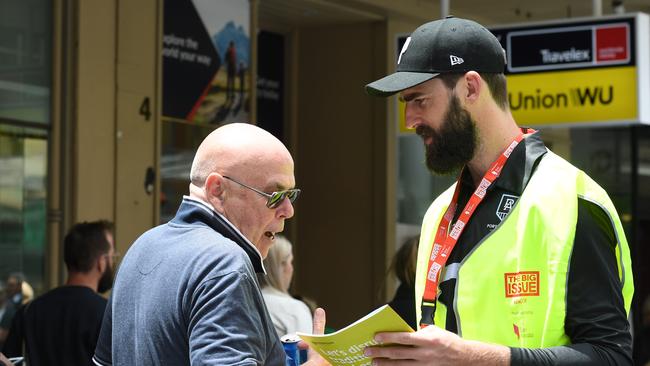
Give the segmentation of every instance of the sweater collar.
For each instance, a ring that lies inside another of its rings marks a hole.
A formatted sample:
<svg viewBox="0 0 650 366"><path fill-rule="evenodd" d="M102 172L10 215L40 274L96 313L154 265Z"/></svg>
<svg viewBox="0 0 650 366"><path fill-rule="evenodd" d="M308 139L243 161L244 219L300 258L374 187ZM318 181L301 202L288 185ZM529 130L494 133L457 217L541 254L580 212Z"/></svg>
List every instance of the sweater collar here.
<svg viewBox="0 0 650 366"><path fill-rule="evenodd" d="M221 214L217 212L207 203L195 197L184 196L176 215L172 221L179 224L193 224L199 222L207 225L214 230L237 244L248 256L253 266L254 270L258 273L266 273L263 263L262 257L258 249L229 221Z"/></svg>

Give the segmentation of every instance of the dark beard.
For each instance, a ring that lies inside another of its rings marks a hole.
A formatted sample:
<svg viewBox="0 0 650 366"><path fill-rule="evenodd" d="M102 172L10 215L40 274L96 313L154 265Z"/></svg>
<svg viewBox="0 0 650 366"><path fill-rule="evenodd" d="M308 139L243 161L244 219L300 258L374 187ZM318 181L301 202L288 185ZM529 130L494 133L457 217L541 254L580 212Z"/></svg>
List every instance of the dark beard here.
<svg viewBox="0 0 650 366"><path fill-rule="evenodd" d="M104 293L112 288L113 281L114 277L114 273L113 269L111 265L107 265L105 270L100 279L98 283L98 292L100 293Z"/></svg>
<svg viewBox="0 0 650 366"><path fill-rule="evenodd" d="M467 110L461 107L459 99L453 94L449 103L448 110L443 119L443 122L439 132L428 126L421 125L416 128L416 133L424 139L428 137L432 137L432 143L425 145L426 153L426 164L429 170L433 173L441 175L449 175L455 173L468 163L473 157L477 147L477 134L475 124L472 118Z"/></svg>

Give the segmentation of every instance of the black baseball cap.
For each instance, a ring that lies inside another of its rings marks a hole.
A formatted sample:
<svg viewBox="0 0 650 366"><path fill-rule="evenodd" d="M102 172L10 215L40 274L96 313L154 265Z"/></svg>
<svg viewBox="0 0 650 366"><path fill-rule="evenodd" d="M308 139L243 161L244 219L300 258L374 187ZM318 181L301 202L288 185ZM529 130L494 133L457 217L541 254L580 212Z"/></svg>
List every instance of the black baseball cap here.
<svg viewBox="0 0 650 366"><path fill-rule="evenodd" d="M482 25L470 20L452 17L426 23L417 28L405 42L398 58L396 72L383 78L366 85L365 89L368 94L374 96L389 96L429 80L437 76L441 73L464 73L472 70L481 73L504 73L506 62L505 52L496 37Z"/></svg>

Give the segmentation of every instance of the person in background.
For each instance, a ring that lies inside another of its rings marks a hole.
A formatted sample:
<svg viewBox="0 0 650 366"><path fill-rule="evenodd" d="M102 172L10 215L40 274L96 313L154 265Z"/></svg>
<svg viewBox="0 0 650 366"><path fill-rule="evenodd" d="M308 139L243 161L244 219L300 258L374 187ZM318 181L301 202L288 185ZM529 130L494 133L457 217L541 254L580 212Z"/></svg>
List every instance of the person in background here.
<svg viewBox="0 0 650 366"><path fill-rule="evenodd" d="M394 297L389 304L413 329L417 329L415 299L415 275L419 235L417 235L406 240L398 250L392 260L389 271L395 275L400 282L400 284L395 293Z"/></svg>
<svg viewBox="0 0 650 366"><path fill-rule="evenodd" d="M23 273L19 272L13 272L7 277L6 284L6 289L8 298L14 306L19 307L23 302L23 294L22 290L23 286L23 282L25 281L25 277Z"/></svg>
<svg viewBox="0 0 650 366"><path fill-rule="evenodd" d="M22 296L21 301L21 305L22 305L26 304L34 299L34 291L31 285L25 280L21 282L21 294Z"/></svg>
<svg viewBox="0 0 650 366"><path fill-rule="evenodd" d="M237 58L235 45L234 41L231 40L226 51L225 59L226 63L227 80L226 87L226 101L233 101L235 94L235 79L237 71Z"/></svg>
<svg viewBox="0 0 650 366"><path fill-rule="evenodd" d="M46 293L20 308L15 317L2 353L10 357L22 356L25 348L25 356L30 366L83 365L93 365L92 357L96 344L107 300L98 294L108 291L111 287L113 279L114 256L113 225L109 221L99 221L78 223L69 230L64 239L64 259L68 272L68 277L65 284Z"/></svg>
<svg viewBox="0 0 650 366"><path fill-rule="evenodd" d="M471 20L449 17L421 25L406 40L398 58L396 72L365 86L368 94L380 96L398 95L405 104L405 123L423 139L427 167L433 174L458 174L458 181L432 202L423 219L418 255L415 290L419 328L416 332L376 333L375 341L397 345L384 347L367 347L365 352L377 366L398 364L447 365L632 365L631 338L628 316L634 290L630 253L623 228L613 203L605 191L586 174L546 148L539 132L518 126L510 110L505 72L506 55L498 39L486 28Z"/></svg>
<svg viewBox="0 0 650 366"><path fill-rule="evenodd" d="M237 71L239 82L239 92L240 104L244 103L243 97L244 99L244 95L245 77L246 67L244 63L243 62L239 62L239 66Z"/></svg>
<svg viewBox="0 0 650 366"><path fill-rule="evenodd" d="M289 289L291 284L294 271L293 266L292 244L283 236L276 236L275 243L269 250L268 256L264 261L264 266L267 272L266 276L259 276L263 296L275 328L280 337L284 335L298 332L311 332L312 326L312 314L308 306L303 302L292 297L289 293Z"/></svg>
<svg viewBox="0 0 650 366"><path fill-rule="evenodd" d="M11 306L7 297L5 286L3 281L0 281L0 319L3 319L4 314L7 310ZM10 324L5 327L0 323L0 349L1 351L4 341L8 335Z"/></svg>
<svg viewBox="0 0 650 366"><path fill-rule="evenodd" d="M25 283L25 276L20 272L12 272L7 276L5 290L5 301L4 310L0 318L0 346L3 345L7 338L12 321L16 312L24 302L23 287L23 283Z"/></svg>

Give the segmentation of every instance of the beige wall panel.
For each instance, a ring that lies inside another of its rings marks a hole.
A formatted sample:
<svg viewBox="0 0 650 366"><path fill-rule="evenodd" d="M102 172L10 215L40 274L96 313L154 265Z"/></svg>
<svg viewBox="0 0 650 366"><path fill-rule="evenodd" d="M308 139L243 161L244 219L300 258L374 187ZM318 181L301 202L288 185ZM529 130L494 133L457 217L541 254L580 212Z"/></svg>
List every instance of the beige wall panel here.
<svg viewBox="0 0 650 366"><path fill-rule="evenodd" d="M366 313L379 304L383 285L386 238L385 205L385 116L372 98L365 95L363 86L385 68L376 66L383 63L385 49L377 49L376 37L385 37L373 24L364 24L302 29L297 40L299 53L298 62L301 67L297 76L298 121L296 135L296 166L297 184L304 192L297 204L296 274L295 278L297 292L313 298L328 311L328 324L339 327ZM375 118L379 110L380 118Z"/></svg>
<svg viewBox="0 0 650 366"><path fill-rule="evenodd" d="M145 175L148 168L153 168L157 173L156 158L157 145L156 127L159 122L158 83L159 77L158 73L160 61L159 54L159 7L161 2L154 0L144 0L136 1L120 0L119 5L117 67L117 115L116 186L116 241L118 251L124 253L136 238L145 231L155 225L156 199L157 195L154 186L148 193L145 189ZM147 99L149 116L140 111Z"/></svg>
<svg viewBox="0 0 650 366"><path fill-rule="evenodd" d="M62 261L60 239L62 235L63 207L60 182L62 173L63 159L61 148L61 115L63 95L60 91L62 83L62 62L64 30L63 19L64 9L60 1L56 0L52 4L53 15L52 56L52 93L51 130L48 154L48 192L47 198L48 212L48 228L45 261L45 278L44 289L50 289L56 287L62 280L62 269L60 264Z"/></svg>
<svg viewBox="0 0 650 366"><path fill-rule="evenodd" d="M387 222L387 229L386 233L387 241L386 269L389 265L400 244L397 241L396 224L397 220L397 177L398 173L397 168L397 138L399 131L397 117L397 102L396 97L390 97L388 98L380 98L386 111L387 130L386 149L388 152L386 162L387 169L386 180L387 184L386 195L387 214L386 218ZM396 55L400 52L397 48L397 37L410 34L416 28L421 25L415 21L410 21L398 18L392 18L387 20L387 36L383 39L386 48L385 59L385 67L383 76L394 72L396 67ZM391 300L398 285L398 281L394 277L390 277L386 282L385 292L387 301Z"/></svg>
<svg viewBox="0 0 650 366"><path fill-rule="evenodd" d="M422 22L440 17L440 10L439 1L406 0L401 0L397 1L393 0L356 0L360 3L364 3L369 6L379 8L390 15L391 18L410 20L417 22Z"/></svg>
<svg viewBox="0 0 650 366"><path fill-rule="evenodd" d="M97 0L78 1L77 57L76 102L76 117L74 123L75 137L73 187L71 191L73 203L73 221L88 220L103 218L113 220L114 216L114 199L115 113L115 27L116 5L115 1Z"/></svg>
<svg viewBox="0 0 650 366"><path fill-rule="evenodd" d="M121 0L119 10L118 49L117 61L118 73L118 91L143 91L150 93L157 80L157 61L154 56L158 53L157 32L158 23L157 16L157 0L149 0L127 1Z"/></svg>

